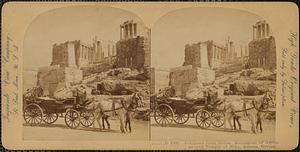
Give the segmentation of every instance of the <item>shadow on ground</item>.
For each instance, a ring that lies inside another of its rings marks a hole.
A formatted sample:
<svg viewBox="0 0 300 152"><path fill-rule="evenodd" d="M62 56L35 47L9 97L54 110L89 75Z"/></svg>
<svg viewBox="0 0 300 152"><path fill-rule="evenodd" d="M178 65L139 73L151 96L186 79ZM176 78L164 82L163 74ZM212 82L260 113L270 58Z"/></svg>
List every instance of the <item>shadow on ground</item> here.
<svg viewBox="0 0 300 152"><path fill-rule="evenodd" d="M59 124L46 124L34 125L30 125L25 123L25 124L22 125L24 126L37 127L52 128L56 128L69 129L73 129L66 126L67 125ZM84 128L79 126L78 128L74 129L75 130L91 131L94 132L104 132L117 133L121 133L121 132L117 130L105 129L100 130L99 128L87 127Z"/></svg>
<svg viewBox="0 0 300 152"><path fill-rule="evenodd" d="M163 127L180 128L187 128L196 129L215 131L229 132L242 133L251 133L250 131L242 130L234 130L227 128L219 127L221 128L212 128L212 126L209 127L211 128L203 129L202 129L195 125L190 125L186 124L182 125L176 124L172 124L168 125ZM162 127L164 126L161 126L157 124L151 124L152 127Z"/></svg>

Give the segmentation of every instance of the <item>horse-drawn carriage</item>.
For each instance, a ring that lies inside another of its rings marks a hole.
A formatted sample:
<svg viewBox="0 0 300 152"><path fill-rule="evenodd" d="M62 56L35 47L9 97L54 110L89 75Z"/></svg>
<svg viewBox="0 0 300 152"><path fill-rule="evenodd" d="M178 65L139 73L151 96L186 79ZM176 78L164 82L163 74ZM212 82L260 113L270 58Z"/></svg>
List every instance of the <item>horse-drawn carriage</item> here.
<svg viewBox="0 0 300 152"><path fill-rule="evenodd" d="M86 108L91 103L88 101L83 99L78 96L73 97L59 100L57 99L46 97L38 97L38 95L33 93L29 96L24 96L24 108L23 112L24 112L23 116L26 123L30 125L38 125L44 122L47 124L51 124L57 121L59 117L64 115L65 124L71 128L77 128L80 124L86 127L88 127L92 125L94 121L94 115L92 111Z"/></svg>
<svg viewBox="0 0 300 152"><path fill-rule="evenodd" d="M224 125L224 115L223 111L218 109L217 107L220 103L213 98L209 97L205 97L191 100L187 99L172 97L159 97L153 96L151 101L154 108L154 119L158 125L165 126L171 124L173 121L178 124L184 124L191 118L195 118L196 124L197 122L198 127L205 129L211 126L211 124L216 127L220 127Z"/></svg>

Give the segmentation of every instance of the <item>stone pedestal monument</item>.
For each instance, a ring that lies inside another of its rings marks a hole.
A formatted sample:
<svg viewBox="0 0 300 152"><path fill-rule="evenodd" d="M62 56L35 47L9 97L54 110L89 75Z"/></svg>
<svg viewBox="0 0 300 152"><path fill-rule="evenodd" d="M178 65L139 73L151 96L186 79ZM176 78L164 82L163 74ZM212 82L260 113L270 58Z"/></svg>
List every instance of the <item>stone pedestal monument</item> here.
<svg viewBox="0 0 300 152"><path fill-rule="evenodd" d="M171 69L170 76L170 80L169 84L175 89L175 94L178 96L185 96L186 92L191 89L195 87L201 87L204 85L209 84L214 82L215 78L215 71L210 68L208 61L208 51L207 43L199 43L199 44L191 46L186 46L185 53L185 59L184 66L179 67Z"/></svg>

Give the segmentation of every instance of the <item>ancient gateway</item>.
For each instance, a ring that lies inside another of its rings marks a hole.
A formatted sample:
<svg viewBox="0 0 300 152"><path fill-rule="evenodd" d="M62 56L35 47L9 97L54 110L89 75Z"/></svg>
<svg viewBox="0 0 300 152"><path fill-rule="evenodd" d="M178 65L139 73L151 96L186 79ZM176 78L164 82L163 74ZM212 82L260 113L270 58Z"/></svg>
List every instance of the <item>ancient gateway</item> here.
<svg viewBox="0 0 300 152"><path fill-rule="evenodd" d="M48 66L39 68L37 76L37 84L44 89L44 95L53 96L55 91L59 90L60 88L67 87L74 83L79 83L83 78L93 73L99 73L107 70L113 68L123 67L140 70L150 67L150 29L146 27L140 22L132 20L127 20L120 27L120 39L117 43L110 40L100 40L96 37L93 38L92 44L86 43L80 40L68 41L58 44L54 44L52 48L52 63Z"/></svg>
<svg viewBox="0 0 300 152"><path fill-rule="evenodd" d="M227 73L239 71L242 69L255 68L262 68L266 70L272 70L276 69L276 52L275 39L271 34L269 26L267 22L263 20L257 22L253 27L253 39L248 45L246 44L240 46L240 51L239 56L233 42L228 37L225 41L225 45L219 44L212 40L202 41L196 43L190 44L185 45L184 55L185 55L183 66L174 68L171 69L169 75L169 84L175 91L176 96L185 96L186 92L191 89L195 87L200 87L204 85L214 83L216 77L223 75ZM156 72L155 68L152 72Z"/></svg>
<svg viewBox="0 0 300 152"><path fill-rule="evenodd" d="M213 69L220 67L225 62L227 62L236 58L236 51L235 53L233 42L228 40L226 41L226 45L224 46L215 42L211 40L207 40L209 41L200 42L192 44L187 44L185 47L185 60L182 67L173 68L170 72L170 86L174 88L176 96L184 96L187 91L195 87L200 87L204 84L209 84L215 82L215 72Z"/></svg>
<svg viewBox="0 0 300 152"><path fill-rule="evenodd" d="M144 26L143 23L138 22L131 20L130 21L124 22L124 24L120 26L120 39L116 44L117 52L116 63L117 67L126 67L133 68L141 70L144 68L150 68L150 59L151 61L150 47L151 43L150 42L151 35L150 29Z"/></svg>
<svg viewBox="0 0 300 152"><path fill-rule="evenodd" d="M253 39L249 44L249 67L253 68L256 67L261 67L265 69L275 70L276 66L276 51L275 40L273 36L271 35L269 25L266 21L258 21L253 27Z"/></svg>

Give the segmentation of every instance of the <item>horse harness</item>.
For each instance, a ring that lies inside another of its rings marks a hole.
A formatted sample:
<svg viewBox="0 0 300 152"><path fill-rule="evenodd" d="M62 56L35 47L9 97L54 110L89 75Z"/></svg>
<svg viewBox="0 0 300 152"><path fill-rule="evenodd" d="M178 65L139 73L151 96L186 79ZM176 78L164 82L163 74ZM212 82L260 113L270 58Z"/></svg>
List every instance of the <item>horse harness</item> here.
<svg viewBox="0 0 300 152"><path fill-rule="evenodd" d="M259 112L271 112L267 110L261 110L266 108L261 107L263 106L257 107L256 106L253 99L252 101L253 102L251 102L253 106L254 107L246 108L246 104L244 101L243 105L244 109L242 110L234 111L234 113L245 112L246 114L247 115L248 115L247 111L253 109L255 109Z"/></svg>
<svg viewBox="0 0 300 152"><path fill-rule="evenodd" d="M245 112L246 115L248 115L247 111L253 109L254 109L254 107L248 108L246 108L246 104L242 105L244 106L244 109L243 110L239 110L232 112L233 114L243 112Z"/></svg>
<svg viewBox="0 0 300 152"><path fill-rule="evenodd" d="M112 112L120 109L124 109L123 108L127 111L133 111L134 108L129 108L132 107L131 104L127 107L126 106L123 100L121 102L121 106L117 108L114 108L110 110L101 110L100 112L104 113L108 112Z"/></svg>

